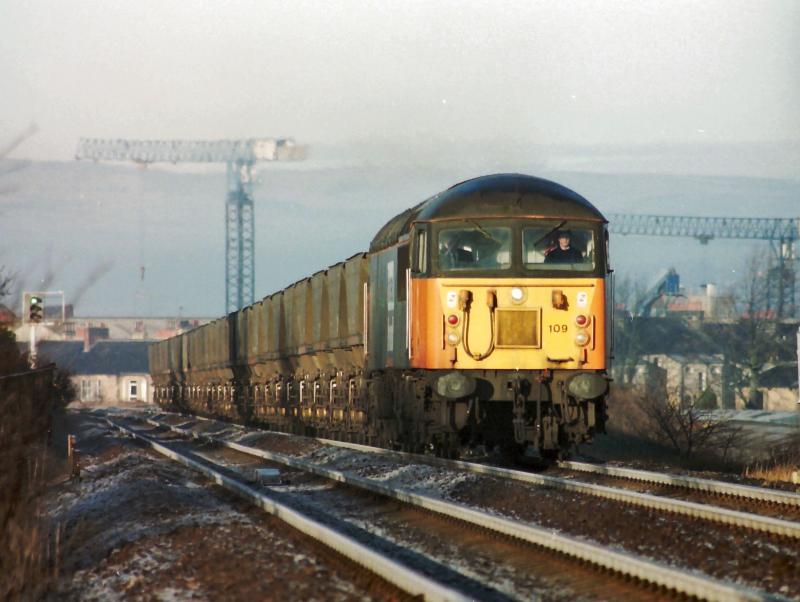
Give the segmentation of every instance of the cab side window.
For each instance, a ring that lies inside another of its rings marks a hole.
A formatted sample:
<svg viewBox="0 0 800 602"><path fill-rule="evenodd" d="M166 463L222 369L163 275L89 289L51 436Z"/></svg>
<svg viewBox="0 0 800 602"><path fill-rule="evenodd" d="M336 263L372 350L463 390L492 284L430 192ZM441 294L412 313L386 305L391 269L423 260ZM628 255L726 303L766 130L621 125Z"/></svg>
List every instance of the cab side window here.
<svg viewBox="0 0 800 602"><path fill-rule="evenodd" d="M413 273L426 273L428 238L426 230L416 230L414 239L413 260L411 267Z"/></svg>
<svg viewBox="0 0 800 602"><path fill-rule="evenodd" d="M405 301L407 293L406 286L406 272L409 267L409 244L398 246L397 258L396 289L396 301Z"/></svg>

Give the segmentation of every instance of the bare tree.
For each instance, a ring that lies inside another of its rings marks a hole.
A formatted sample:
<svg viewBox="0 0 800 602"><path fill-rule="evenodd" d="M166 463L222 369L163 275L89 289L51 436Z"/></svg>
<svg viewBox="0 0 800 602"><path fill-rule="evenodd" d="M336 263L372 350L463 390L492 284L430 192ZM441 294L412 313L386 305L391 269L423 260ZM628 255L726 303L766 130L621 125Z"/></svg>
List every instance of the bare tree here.
<svg viewBox="0 0 800 602"><path fill-rule="evenodd" d="M665 443L686 460L692 460L700 452L713 452L723 461L727 460L730 450L740 442L744 431L728 418L699 408L695 401L683 402L669 400L668 395L656 395L650 394L642 399L642 408L649 420L651 428L651 434L658 442Z"/></svg>
<svg viewBox="0 0 800 602"><path fill-rule="evenodd" d="M6 374L25 368L25 365L17 348L15 334L5 328L0 328L0 374ZM35 134L39 130L35 124L31 124L27 129L20 133L9 142L4 144L0 143L0 160L6 159L14 150L26 140ZM18 276L4 265L0 265L0 301L15 292L15 286L19 286ZM1 175L14 171L15 167L2 169ZM0 194L7 192L0 188Z"/></svg>
<svg viewBox="0 0 800 602"><path fill-rule="evenodd" d="M24 131L19 133L17 136L0 148L0 160L5 158L26 140L34 135L39 130L35 123L31 123Z"/></svg>
<svg viewBox="0 0 800 602"><path fill-rule="evenodd" d="M24 370L26 366L20 355L19 351L16 344L16 338L13 332L4 327L0 327L0 375L5 374L9 374L20 370ZM0 301L10 294L15 278L4 266L0 266Z"/></svg>
<svg viewBox="0 0 800 602"><path fill-rule="evenodd" d="M0 160L7 158L12 152L26 140L34 135L38 130L36 123L31 123L26 130L21 132L9 142L0 147ZM15 274L9 272L6 266L0 266L0 300L10 294L15 280ZM14 170L5 170L5 173Z"/></svg>
<svg viewBox="0 0 800 602"><path fill-rule="evenodd" d="M773 306L770 291L770 276L774 262L770 254L751 256L742 280L737 285L733 296L737 318L730 324L709 324L704 326L703 331L719 343L732 369L732 385L741 399L745 400L746 407L755 409L762 408L761 392L762 378L765 371L776 363L795 360L794 338L790 335L796 330L796 326L783 324Z"/></svg>
<svg viewBox="0 0 800 602"><path fill-rule="evenodd" d="M9 295L11 291L15 278L14 274L9 271L5 266L0 266L0 300Z"/></svg>
<svg viewBox="0 0 800 602"><path fill-rule="evenodd" d="M623 384L630 384L635 374L637 364L646 351L643 339L642 320L634 315L638 299L642 298L645 287L641 281L634 280L629 276L625 276L616 283L614 289L614 311L613 315L614 325L614 352L615 360L612 368L614 379Z"/></svg>

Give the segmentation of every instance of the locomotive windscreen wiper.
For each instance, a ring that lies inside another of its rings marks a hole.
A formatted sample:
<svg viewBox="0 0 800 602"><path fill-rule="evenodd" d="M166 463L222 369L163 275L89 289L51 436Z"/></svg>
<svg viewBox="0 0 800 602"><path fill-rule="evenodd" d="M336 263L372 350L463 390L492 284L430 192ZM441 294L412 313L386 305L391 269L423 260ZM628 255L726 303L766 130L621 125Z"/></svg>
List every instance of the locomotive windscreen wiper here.
<svg viewBox="0 0 800 602"><path fill-rule="evenodd" d="M534 244L534 248L538 247L538 245L550 236L557 231L565 224L567 220L563 220L544 235L537 240Z"/></svg>
<svg viewBox="0 0 800 602"><path fill-rule="evenodd" d="M502 244L490 234L477 222L468 218L466 221L470 223L475 226L484 237L493 241L499 244Z"/></svg>

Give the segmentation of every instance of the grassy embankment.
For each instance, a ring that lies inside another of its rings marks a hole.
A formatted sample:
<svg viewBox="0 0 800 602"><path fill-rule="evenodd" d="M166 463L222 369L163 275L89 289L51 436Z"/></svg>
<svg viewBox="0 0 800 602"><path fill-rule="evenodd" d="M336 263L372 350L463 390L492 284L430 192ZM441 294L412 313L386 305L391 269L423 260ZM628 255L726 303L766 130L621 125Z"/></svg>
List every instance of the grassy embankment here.
<svg viewBox="0 0 800 602"><path fill-rule="evenodd" d="M701 470L724 471L767 482L778 481L791 483L793 475L800 467L800 430L780 444L766 449L733 422L693 420L690 414L691 408L671 408L663 401L646 399L642 392L634 388L617 387L613 390L609 405L608 435L596 437L594 444L580 449L584 453L599 459L624 461L656 466L664 465Z"/></svg>
<svg viewBox="0 0 800 602"><path fill-rule="evenodd" d="M48 485L60 467L55 465L48 452L49 436L54 416L61 407L53 386L54 369L44 369L39 371L0 376L0 492L0 599L38 599L47 593L59 571L60 529L51 525L45 513L44 500Z"/></svg>

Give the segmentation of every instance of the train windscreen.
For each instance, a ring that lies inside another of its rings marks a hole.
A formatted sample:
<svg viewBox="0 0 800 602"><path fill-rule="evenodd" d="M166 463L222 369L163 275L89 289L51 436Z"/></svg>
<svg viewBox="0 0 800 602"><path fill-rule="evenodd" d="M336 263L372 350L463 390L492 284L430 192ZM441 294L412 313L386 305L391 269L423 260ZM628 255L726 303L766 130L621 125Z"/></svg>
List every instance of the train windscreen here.
<svg viewBox="0 0 800 602"><path fill-rule="evenodd" d="M592 271L595 266L595 232L592 228L576 226L554 221L554 222L539 222L534 226L523 227L522 243L523 265L530 270L559 270Z"/></svg>
<svg viewBox="0 0 800 602"><path fill-rule="evenodd" d="M466 271L503 270L511 268L511 227L483 226L477 223L468 225L441 229L438 238L438 267L443 270Z"/></svg>

